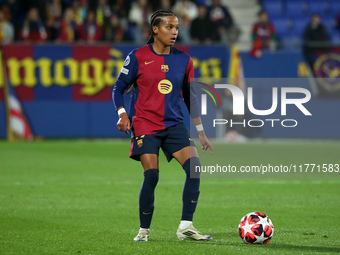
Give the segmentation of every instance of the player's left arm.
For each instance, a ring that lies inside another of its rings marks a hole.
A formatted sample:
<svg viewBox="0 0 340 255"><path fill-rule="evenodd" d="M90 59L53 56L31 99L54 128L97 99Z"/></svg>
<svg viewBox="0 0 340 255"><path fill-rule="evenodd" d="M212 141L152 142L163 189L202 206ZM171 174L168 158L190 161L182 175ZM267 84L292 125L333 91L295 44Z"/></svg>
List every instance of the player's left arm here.
<svg viewBox="0 0 340 255"><path fill-rule="evenodd" d="M212 155L213 153L213 146L208 139L205 134L201 120L201 118L199 117L192 118L192 119L195 125L198 132L200 142L202 146L201 147L203 150L203 152L207 151L208 147L210 150Z"/></svg>
<svg viewBox="0 0 340 255"><path fill-rule="evenodd" d="M208 139L205 134L203 126L199 112L199 108L197 96L195 90L191 81L193 80L194 76L194 71L192 59L191 60L191 57L186 70L186 75L183 84L182 88L183 98L194 124L195 124L196 128L198 132L200 142L202 146L201 148L202 148L204 152L209 148L210 148L211 152L212 155L213 153L213 146Z"/></svg>

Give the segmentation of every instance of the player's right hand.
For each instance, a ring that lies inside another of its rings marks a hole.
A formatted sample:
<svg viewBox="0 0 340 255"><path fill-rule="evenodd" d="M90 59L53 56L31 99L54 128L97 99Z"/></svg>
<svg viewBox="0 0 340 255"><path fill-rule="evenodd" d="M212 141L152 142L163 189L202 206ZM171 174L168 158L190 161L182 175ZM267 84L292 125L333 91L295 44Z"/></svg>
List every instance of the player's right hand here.
<svg viewBox="0 0 340 255"><path fill-rule="evenodd" d="M129 134L130 128L130 121L126 113L125 112L121 114L120 113L119 119L117 123L117 126L119 131L123 131L128 134Z"/></svg>

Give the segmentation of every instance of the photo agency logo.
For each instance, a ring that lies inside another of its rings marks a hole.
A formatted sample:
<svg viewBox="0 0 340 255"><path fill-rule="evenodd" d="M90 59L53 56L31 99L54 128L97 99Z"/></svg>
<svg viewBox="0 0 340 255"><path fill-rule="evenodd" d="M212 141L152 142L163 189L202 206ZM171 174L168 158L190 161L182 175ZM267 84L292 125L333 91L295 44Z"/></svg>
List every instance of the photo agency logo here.
<svg viewBox="0 0 340 255"><path fill-rule="evenodd" d="M311 98L311 92L305 88L297 87L271 87L271 104L270 108L264 109L257 109L254 105L254 91L252 87L248 87L244 92L240 87L230 84L215 84L212 86L201 82L197 82L198 88L207 93L205 94L201 94L201 115L207 115L208 113L207 95L211 97L216 107L219 106L215 98L216 96L221 106L223 106L221 97L215 89L223 89L225 94L226 89L232 100L232 112L233 116L245 116L246 111L245 107L247 107L252 117L257 116L259 118L237 118L237 120L216 118L213 119L213 127L230 124L230 127L237 125L241 125L244 127L257 128L266 125L270 125L274 127L279 125L285 128L290 128L298 126L298 120L291 118L287 118L287 105L292 105L298 109L304 116L312 116L311 112L306 108L305 104L309 102ZM268 116L277 111L280 104L280 118L271 118ZM212 92L206 89L209 88Z"/></svg>

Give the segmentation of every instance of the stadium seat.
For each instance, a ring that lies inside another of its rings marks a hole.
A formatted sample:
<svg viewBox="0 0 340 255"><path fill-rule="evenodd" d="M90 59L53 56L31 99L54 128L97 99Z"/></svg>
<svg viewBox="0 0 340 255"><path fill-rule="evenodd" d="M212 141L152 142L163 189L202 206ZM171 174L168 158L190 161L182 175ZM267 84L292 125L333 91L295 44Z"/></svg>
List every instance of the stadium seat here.
<svg viewBox="0 0 340 255"><path fill-rule="evenodd" d="M331 34L332 42L336 44L339 44L340 46L340 33L337 31L333 31Z"/></svg>
<svg viewBox="0 0 340 255"><path fill-rule="evenodd" d="M321 22L327 29L328 33L330 33L335 29L335 25L336 23L335 19L331 18L321 18Z"/></svg>
<svg viewBox="0 0 340 255"><path fill-rule="evenodd" d="M263 9L268 12L269 17L281 17L283 14L283 6L284 6L282 1L280 0L265 0L267 1L263 1Z"/></svg>
<svg viewBox="0 0 340 255"><path fill-rule="evenodd" d="M302 37L304 31L306 27L310 20L307 18L301 18L297 19L299 18L293 20L293 30L294 34L300 37Z"/></svg>
<svg viewBox="0 0 340 255"><path fill-rule="evenodd" d="M284 18L274 18L276 19L272 19L271 21L275 29L277 36L278 34L281 38L290 33L291 33L292 29L292 23L290 19Z"/></svg>
<svg viewBox="0 0 340 255"><path fill-rule="evenodd" d="M338 17L336 16L340 15L340 1L338 0L329 0L330 8L332 15Z"/></svg>
<svg viewBox="0 0 340 255"><path fill-rule="evenodd" d="M302 39L300 36L292 35L286 35L281 37L280 38L281 42L284 49L295 49L301 45Z"/></svg>
<svg viewBox="0 0 340 255"><path fill-rule="evenodd" d="M320 15L321 17L325 16L330 13L329 12L328 3L326 1L322 1L318 0L319 1L313 0L309 0L308 3L308 10L309 14L313 14L316 13Z"/></svg>
<svg viewBox="0 0 340 255"><path fill-rule="evenodd" d="M295 1L287 1L286 4L286 15L287 13L288 17L295 18L305 17L308 14L307 9L308 11L307 6L308 6L306 2L302 0L297 0Z"/></svg>

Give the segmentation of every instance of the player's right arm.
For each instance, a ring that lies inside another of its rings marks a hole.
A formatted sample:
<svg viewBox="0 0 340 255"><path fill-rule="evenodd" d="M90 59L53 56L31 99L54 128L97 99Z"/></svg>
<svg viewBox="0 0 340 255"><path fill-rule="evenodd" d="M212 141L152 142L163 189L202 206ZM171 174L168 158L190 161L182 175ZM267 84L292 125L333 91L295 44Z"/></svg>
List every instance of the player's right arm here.
<svg viewBox="0 0 340 255"><path fill-rule="evenodd" d="M126 112L119 114L119 119L117 123L117 126L118 130L123 131L128 134L129 134L130 129L130 127L131 129L130 124L131 126L130 121L126 113Z"/></svg>
<svg viewBox="0 0 340 255"><path fill-rule="evenodd" d="M117 123L117 127L119 131L123 131L129 134L128 132L130 129L130 121L124 107L124 100L123 93L125 89L129 86L127 83L120 79L117 79L117 81L114 87L112 95L114 105L119 116L119 119Z"/></svg>
<svg viewBox="0 0 340 255"><path fill-rule="evenodd" d="M137 59L135 55L135 50L130 52L125 61L120 73L118 77L112 93L112 97L114 105L119 116L119 121L118 119L117 126L118 130L126 132L127 134L131 127L131 123L127 114L124 107L124 99L123 95L127 88L136 80L138 72L138 63Z"/></svg>

